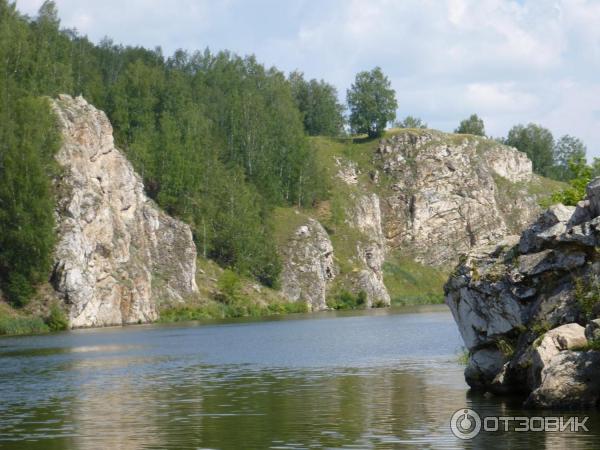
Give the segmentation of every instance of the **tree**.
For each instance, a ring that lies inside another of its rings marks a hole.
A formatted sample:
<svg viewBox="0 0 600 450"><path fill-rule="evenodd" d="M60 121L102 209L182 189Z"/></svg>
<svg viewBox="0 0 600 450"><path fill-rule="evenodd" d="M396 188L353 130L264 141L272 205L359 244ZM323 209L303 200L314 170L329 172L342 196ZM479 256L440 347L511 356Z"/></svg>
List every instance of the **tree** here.
<svg viewBox="0 0 600 450"><path fill-rule="evenodd" d="M344 123L343 112L343 106L339 104L337 90L331 85L322 80L311 79L310 81L305 81L302 72L295 71L290 74L289 80L294 98L297 106L303 116L303 122L306 133L312 136L322 135L329 136L336 136L342 133Z"/></svg>
<svg viewBox="0 0 600 450"><path fill-rule="evenodd" d="M9 300L19 306L25 305L35 289L32 286L48 278L55 239L54 220L54 199L50 177L54 166L53 154L58 148L59 139L47 100L28 96L17 100L8 105L0 104L0 287Z"/></svg>
<svg viewBox="0 0 600 450"><path fill-rule="evenodd" d="M356 76L355 81L347 92L347 101L350 112L350 125L355 133L366 133L370 138L381 136L388 123L394 120L396 115L397 103L395 96L395 92L391 87L391 83L379 67L375 67L373 70L360 72Z"/></svg>
<svg viewBox="0 0 600 450"><path fill-rule="evenodd" d="M569 181L569 186L561 191L553 194L551 198L553 202L562 203L566 205L574 206L586 196L586 187L591 180L593 175L593 168L587 165L584 159L571 159L568 163L570 173L574 175Z"/></svg>
<svg viewBox="0 0 600 450"><path fill-rule="evenodd" d="M507 145L512 146L525 153L531 160L533 164L533 171L538 174L544 176L548 176L552 174L552 170L554 163L554 140L551 132L542 126L531 123L526 126L522 125L515 125L509 132L505 142Z"/></svg>
<svg viewBox="0 0 600 450"><path fill-rule="evenodd" d="M554 165L552 177L562 181L567 181L573 179L576 175L571 169L570 163L573 162L577 163L582 161L585 162L586 154L586 148L583 142L578 138L568 135L564 135L555 143L553 153Z"/></svg>
<svg viewBox="0 0 600 450"><path fill-rule="evenodd" d="M404 120L395 123L395 127L400 128L410 128L425 129L428 127L427 123L423 122L422 119L408 115Z"/></svg>
<svg viewBox="0 0 600 450"><path fill-rule="evenodd" d="M455 129L455 133L462 134L469 134L479 136L485 136L485 131L483 119L479 118L477 114L473 114L468 118L461 121L458 128Z"/></svg>

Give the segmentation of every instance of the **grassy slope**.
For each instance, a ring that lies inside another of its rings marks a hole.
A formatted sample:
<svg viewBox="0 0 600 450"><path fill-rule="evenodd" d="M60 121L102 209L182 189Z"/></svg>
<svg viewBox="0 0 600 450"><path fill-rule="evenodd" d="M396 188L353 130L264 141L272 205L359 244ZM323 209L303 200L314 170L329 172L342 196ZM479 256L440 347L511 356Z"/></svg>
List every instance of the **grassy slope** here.
<svg viewBox="0 0 600 450"><path fill-rule="evenodd" d="M63 305L56 296L52 288L47 282L36 288L36 294L25 307L16 309L2 299L0 294L0 335L36 334L64 330L67 326L67 320Z"/></svg>
<svg viewBox="0 0 600 450"><path fill-rule="evenodd" d="M179 321L217 319L233 317L254 317L279 314L306 312L306 305L288 302L280 296L278 291L259 285L254 281L240 276L228 270L224 270L215 263L209 260L198 258L196 279L199 290L199 294L185 300L185 304L177 305L168 304L160 308L160 322L175 322Z"/></svg>

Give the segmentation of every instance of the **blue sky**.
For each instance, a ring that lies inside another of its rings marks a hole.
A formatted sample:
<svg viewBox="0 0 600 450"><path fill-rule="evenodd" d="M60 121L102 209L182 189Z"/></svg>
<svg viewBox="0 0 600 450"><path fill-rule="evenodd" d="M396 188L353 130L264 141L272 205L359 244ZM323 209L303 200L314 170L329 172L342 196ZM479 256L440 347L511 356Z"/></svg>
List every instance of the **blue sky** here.
<svg viewBox="0 0 600 450"><path fill-rule="evenodd" d="M501 137L516 123L536 122L551 129L556 137L568 133L581 138L588 145L588 156L600 156L600 0L355 0L246 0L56 0L63 26L77 29L95 42L108 35L117 42L154 48L159 44L168 55L178 48L191 50L209 47L213 50L228 49L240 54L255 54L259 60L288 72L297 68L310 78L321 78L337 86L342 101L356 73L379 65L390 79L397 94L400 118L408 114L420 116L433 128L450 131L465 117L474 112L483 117L488 134ZM18 9L33 16L43 0L17 0Z"/></svg>

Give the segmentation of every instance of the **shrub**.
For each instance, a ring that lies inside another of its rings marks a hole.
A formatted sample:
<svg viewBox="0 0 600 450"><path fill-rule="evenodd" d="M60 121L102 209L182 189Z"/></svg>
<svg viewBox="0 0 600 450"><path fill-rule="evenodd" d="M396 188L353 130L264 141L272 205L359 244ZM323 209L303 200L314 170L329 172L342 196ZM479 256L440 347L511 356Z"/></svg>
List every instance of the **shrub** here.
<svg viewBox="0 0 600 450"><path fill-rule="evenodd" d="M63 309L62 309L57 305L53 305L50 309L49 314L45 321L50 331L60 331L69 329L69 324L68 319Z"/></svg>
<svg viewBox="0 0 600 450"><path fill-rule="evenodd" d="M342 291L332 298L328 299L327 303L328 307L338 310L343 309L357 309L365 306L367 298L366 292L362 291L355 295L350 292L346 290L342 290Z"/></svg>

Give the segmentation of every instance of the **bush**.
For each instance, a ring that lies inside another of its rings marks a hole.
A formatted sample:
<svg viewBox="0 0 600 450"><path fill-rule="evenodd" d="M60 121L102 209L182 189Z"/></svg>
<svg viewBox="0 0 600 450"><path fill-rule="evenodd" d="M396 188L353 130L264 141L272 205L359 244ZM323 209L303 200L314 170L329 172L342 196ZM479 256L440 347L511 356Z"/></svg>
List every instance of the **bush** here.
<svg viewBox="0 0 600 450"><path fill-rule="evenodd" d="M34 289L30 281L25 275L17 272L13 272L8 275L8 283L3 288L3 289L11 303L15 306L20 307L24 306L28 303L34 292Z"/></svg>
<svg viewBox="0 0 600 450"><path fill-rule="evenodd" d="M217 285L220 292L216 297L217 300L223 303L230 304L234 303L241 295L241 281L238 275L234 272L232 270L226 269L219 278Z"/></svg>
<svg viewBox="0 0 600 450"><path fill-rule="evenodd" d="M50 312L45 322L48 327L50 331L61 331L69 329L69 324L68 319L63 309L61 309L58 305L54 305L50 308Z"/></svg>
<svg viewBox="0 0 600 450"><path fill-rule="evenodd" d="M355 295L348 291L343 290L332 298L328 299L327 304L329 308L338 310L345 309L356 309L365 307L367 299L366 292L362 291Z"/></svg>

